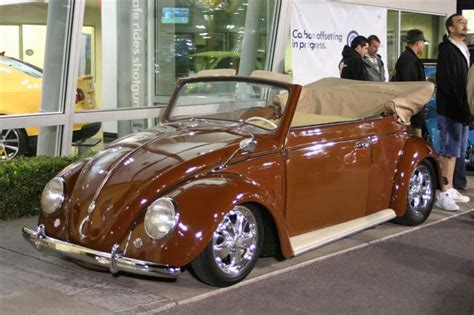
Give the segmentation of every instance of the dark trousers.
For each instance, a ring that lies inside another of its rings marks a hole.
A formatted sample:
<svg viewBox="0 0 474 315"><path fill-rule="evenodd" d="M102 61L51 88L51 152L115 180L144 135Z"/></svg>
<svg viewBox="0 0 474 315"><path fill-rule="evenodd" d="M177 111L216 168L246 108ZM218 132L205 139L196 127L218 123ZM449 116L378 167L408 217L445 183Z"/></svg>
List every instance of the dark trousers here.
<svg viewBox="0 0 474 315"><path fill-rule="evenodd" d="M466 170L465 159L465 154L466 153L462 152L461 157L457 158L456 161L454 173L453 178L453 186L455 189L459 189L466 188L467 186Z"/></svg>

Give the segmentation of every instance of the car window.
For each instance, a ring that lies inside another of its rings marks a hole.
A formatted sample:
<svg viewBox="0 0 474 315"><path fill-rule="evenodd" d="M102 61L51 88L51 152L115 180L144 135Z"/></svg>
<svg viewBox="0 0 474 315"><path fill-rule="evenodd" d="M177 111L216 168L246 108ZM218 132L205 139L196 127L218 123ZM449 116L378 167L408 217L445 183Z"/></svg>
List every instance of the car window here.
<svg viewBox="0 0 474 315"><path fill-rule="evenodd" d="M2 58L1 57L0 62L1 63L6 66L11 67L26 74L36 78L42 78L42 73L41 69L38 68L28 64L16 59L10 58Z"/></svg>
<svg viewBox="0 0 474 315"><path fill-rule="evenodd" d="M211 67L210 65L214 63L217 59L217 58L210 56L191 56L189 57L190 61L190 69L195 72L198 72L202 70L210 69Z"/></svg>
<svg viewBox="0 0 474 315"><path fill-rule="evenodd" d="M278 98L279 95L287 95L289 91L285 88L265 84L237 81L195 81L187 83L181 87L177 95L175 102L169 115L169 120L174 120L196 118L227 120L251 124L260 128L267 130L273 130L277 128L281 119L282 111L286 104L286 97L283 105Z"/></svg>
<svg viewBox="0 0 474 315"><path fill-rule="evenodd" d="M220 60L219 61L214 68L217 69L234 69L238 70L239 68L240 58L236 57L227 57Z"/></svg>

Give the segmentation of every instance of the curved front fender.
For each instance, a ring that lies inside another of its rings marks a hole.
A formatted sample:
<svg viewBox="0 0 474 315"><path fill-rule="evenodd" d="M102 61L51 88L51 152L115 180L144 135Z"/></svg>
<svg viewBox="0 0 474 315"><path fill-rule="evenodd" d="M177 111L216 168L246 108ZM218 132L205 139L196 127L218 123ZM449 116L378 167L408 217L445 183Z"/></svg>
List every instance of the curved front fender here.
<svg viewBox="0 0 474 315"><path fill-rule="evenodd" d="M137 256L143 258L145 254L149 260L174 266L184 266L191 262L202 252L209 242L213 233L225 215L236 205L247 203L257 203L268 209L274 220L279 234L283 254L287 257L292 255L289 239L281 211L276 211L278 205L273 196L261 188L255 183L234 174L218 174L196 179L183 184L165 195L171 197L176 204L179 215L179 222L175 229L166 241L144 242L143 247L138 250L129 245L127 255L131 257ZM133 240L140 235L144 235L143 220L135 226L130 238Z"/></svg>
<svg viewBox="0 0 474 315"><path fill-rule="evenodd" d="M390 207L396 212L397 216L401 216L405 213L409 186L409 180L417 165L424 160L430 162L435 173L436 187L439 187L441 173L439 167L437 155L433 148L420 138L412 137L406 141L399 163L398 161L397 171L394 177Z"/></svg>

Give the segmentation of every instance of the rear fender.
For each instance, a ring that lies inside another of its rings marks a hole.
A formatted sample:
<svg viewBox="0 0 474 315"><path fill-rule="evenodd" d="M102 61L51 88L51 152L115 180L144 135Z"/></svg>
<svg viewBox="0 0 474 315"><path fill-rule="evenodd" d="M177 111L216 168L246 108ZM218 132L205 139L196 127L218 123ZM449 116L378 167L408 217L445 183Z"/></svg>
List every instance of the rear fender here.
<svg viewBox="0 0 474 315"><path fill-rule="evenodd" d="M179 222L169 237L164 241L159 243L145 240L143 246L138 250L129 245L127 256L144 258L164 264L175 266L184 266L195 260L205 248L211 239L213 233L223 218L234 206L249 203L258 204L267 209L274 221L277 228L283 255L287 257L293 256L283 216L281 211L275 211L278 206L272 195L260 188L254 183L242 177L231 174L220 174L218 175L195 179L179 186L165 196L172 198L179 214ZM133 229L131 239L144 235L143 222L143 217ZM156 246L160 246L160 250L152 249Z"/></svg>
<svg viewBox="0 0 474 315"><path fill-rule="evenodd" d="M407 140L403 149L402 154L397 167L397 171L394 177L392 192L391 202L390 206L396 213L398 217L405 213L409 186L409 180L417 165L424 160L428 161L432 166L435 173L434 175L436 187L439 188L441 172L439 167L437 155L433 148L423 140L416 137L412 137Z"/></svg>

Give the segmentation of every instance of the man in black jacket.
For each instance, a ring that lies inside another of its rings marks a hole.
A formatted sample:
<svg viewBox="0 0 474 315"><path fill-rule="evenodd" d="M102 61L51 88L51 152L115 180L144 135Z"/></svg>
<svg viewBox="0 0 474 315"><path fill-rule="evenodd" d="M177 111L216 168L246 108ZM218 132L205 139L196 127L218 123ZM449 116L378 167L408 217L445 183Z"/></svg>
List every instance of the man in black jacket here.
<svg viewBox="0 0 474 315"><path fill-rule="evenodd" d="M363 36L358 36L353 39L350 47L346 45L343 50L342 54L344 59L341 62L340 67L342 67L341 74L341 78L347 79L360 80L368 80L368 76L366 67L362 58L367 54L368 50L368 43L367 39Z"/></svg>
<svg viewBox="0 0 474 315"><path fill-rule="evenodd" d="M424 70L424 66L417 56L423 51L424 47L427 42L422 31L418 29L412 29L407 32L407 46L404 52L399 57L395 66L394 74L391 81L425 81L426 79ZM423 132L426 128L424 118L424 107L422 110L411 118L411 124L414 131L417 136L422 137Z"/></svg>
<svg viewBox="0 0 474 315"><path fill-rule="evenodd" d="M437 83L437 95L438 125L440 132L441 147L439 154L443 179L442 192L438 194L435 205L447 211L456 211L460 208L455 202L469 202L469 197L461 195L452 185L456 159L462 156L466 147L469 129L468 124L471 118L467 97L467 76L470 60L468 48L464 42L467 32L467 21L461 14L455 14L446 19L446 26L449 36L444 36L443 41L439 46L436 77Z"/></svg>

